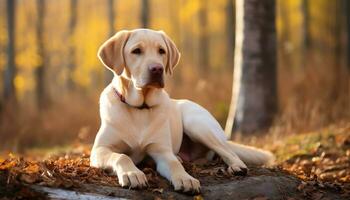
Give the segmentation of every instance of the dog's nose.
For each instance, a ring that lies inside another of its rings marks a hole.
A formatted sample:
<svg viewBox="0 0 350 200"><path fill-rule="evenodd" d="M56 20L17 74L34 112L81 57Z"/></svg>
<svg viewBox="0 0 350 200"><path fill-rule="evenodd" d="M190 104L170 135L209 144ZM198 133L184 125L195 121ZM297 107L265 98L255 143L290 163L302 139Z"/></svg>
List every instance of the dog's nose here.
<svg viewBox="0 0 350 200"><path fill-rule="evenodd" d="M156 75L160 75L164 72L162 71L164 70L162 65L158 64L153 64L149 66L149 71L150 69L151 74Z"/></svg>

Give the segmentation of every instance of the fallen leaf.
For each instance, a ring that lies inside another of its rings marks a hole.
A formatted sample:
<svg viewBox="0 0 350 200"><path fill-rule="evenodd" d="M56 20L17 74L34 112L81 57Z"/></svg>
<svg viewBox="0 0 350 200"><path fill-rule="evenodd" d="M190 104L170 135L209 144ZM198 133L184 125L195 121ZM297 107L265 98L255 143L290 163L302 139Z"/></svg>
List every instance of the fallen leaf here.
<svg viewBox="0 0 350 200"><path fill-rule="evenodd" d="M157 193L162 194L164 190L163 188L157 188L152 190L153 193Z"/></svg>
<svg viewBox="0 0 350 200"><path fill-rule="evenodd" d="M197 195L193 197L193 200L204 200L203 196L199 195Z"/></svg>
<svg viewBox="0 0 350 200"><path fill-rule="evenodd" d="M26 173L38 173L40 169L38 165L36 164L31 164L25 168L24 171Z"/></svg>
<svg viewBox="0 0 350 200"><path fill-rule="evenodd" d="M38 176L34 174L21 174L20 176L20 180L26 183L31 184L37 181L38 180Z"/></svg>

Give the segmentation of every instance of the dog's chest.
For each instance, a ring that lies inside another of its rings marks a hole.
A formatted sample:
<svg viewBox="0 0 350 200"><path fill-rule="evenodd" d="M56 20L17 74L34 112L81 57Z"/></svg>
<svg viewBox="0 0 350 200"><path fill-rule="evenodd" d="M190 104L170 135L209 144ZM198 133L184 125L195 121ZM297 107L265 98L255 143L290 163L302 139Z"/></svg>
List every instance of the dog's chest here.
<svg viewBox="0 0 350 200"><path fill-rule="evenodd" d="M139 109L131 108L120 102L116 102L115 104L111 104L107 107L102 106L101 113L102 119L108 121L114 128L113 134L116 140L120 140L128 146L128 151L133 154L144 154L148 145L154 143L162 143L173 149L174 152L178 152L181 144L182 136L182 128L181 115L177 107L171 104L165 104L156 108L148 109ZM113 143L115 142L111 141L109 142Z"/></svg>
<svg viewBox="0 0 350 200"><path fill-rule="evenodd" d="M119 128L125 130L121 132L124 141L130 146L133 151L139 151L140 153L144 152L146 147L151 143L162 142L167 141L171 141L171 127L169 123L169 116L165 114L165 110L149 109L144 109L140 110L133 110L125 113L124 117L121 119L115 119L123 121L118 125Z"/></svg>

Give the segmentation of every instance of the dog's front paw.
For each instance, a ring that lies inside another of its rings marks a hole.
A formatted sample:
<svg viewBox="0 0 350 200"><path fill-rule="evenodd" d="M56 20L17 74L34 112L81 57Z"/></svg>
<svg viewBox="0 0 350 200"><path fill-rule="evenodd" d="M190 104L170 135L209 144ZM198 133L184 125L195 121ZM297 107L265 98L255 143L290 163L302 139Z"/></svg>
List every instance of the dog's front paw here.
<svg viewBox="0 0 350 200"><path fill-rule="evenodd" d="M143 188L148 186L146 175L141 171L137 169L137 170L122 172L117 173L118 177L119 184L123 187L138 188Z"/></svg>
<svg viewBox="0 0 350 200"><path fill-rule="evenodd" d="M172 177L171 181L176 191L180 191L194 193L200 193L200 183L199 181L188 174L186 173L182 174L176 175Z"/></svg>

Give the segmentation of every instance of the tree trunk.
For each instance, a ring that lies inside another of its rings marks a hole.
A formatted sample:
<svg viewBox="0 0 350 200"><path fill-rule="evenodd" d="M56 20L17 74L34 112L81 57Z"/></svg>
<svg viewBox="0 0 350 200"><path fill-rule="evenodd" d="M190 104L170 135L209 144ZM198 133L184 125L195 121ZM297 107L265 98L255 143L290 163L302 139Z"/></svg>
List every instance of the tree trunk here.
<svg viewBox="0 0 350 200"><path fill-rule="evenodd" d="M109 36L111 37L115 34L115 30L114 26L115 22L115 10L114 12L115 1L113 0L108 0L108 12L109 30ZM113 77L113 73L109 70L106 67L104 70L104 77L105 85L108 85L111 81Z"/></svg>
<svg viewBox="0 0 350 200"><path fill-rule="evenodd" d="M290 47L290 31L290 20L289 16L290 10L288 6L285 1L280 1L279 4L279 12L282 23L282 29L279 40L279 47L282 49L281 54L282 59L281 60L281 64L284 66L288 66L287 70L289 70L293 67L292 61Z"/></svg>
<svg viewBox="0 0 350 200"><path fill-rule="evenodd" d="M226 7L226 26L227 44L227 52L226 59L227 67L228 69L232 69L234 57L233 51L234 49L234 36L235 38L234 30L235 18L234 11L234 7L233 0L227 0Z"/></svg>
<svg viewBox="0 0 350 200"><path fill-rule="evenodd" d="M149 0L142 0L141 15L141 24L142 22L141 26L144 28L149 28Z"/></svg>
<svg viewBox="0 0 350 200"><path fill-rule="evenodd" d="M4 74L4 100L5 104L10 103L16 103L16 91L14 83L15 75L16 77L15 55L15 22L16 0L7 0L7 35L8 39L7 48L7 65Z"/></svg>
<svg viewBox="0 0 350 200"><path fill-rule="evenodd" d="M347 39L347 44L346 48L347 54L347 65L348 73L350 73L350 4L349 0L344 0L344 13L346 17L346 23Z"/></svg>
<svg viewBox="0 0 350 200"><path fill-rule="evenodd" d="M307 50L310 46L310 42L309 27L310 16L309 15L309 0L302 0L301 7L303 17L302 26L302 43L303 48Z"/></svg>
<svg viewBox="0 0 350 200"><path fill-rule="evenodd" d="M340 100L342 96L347 94L348 90L348 84L347 67L344 66L342 61L343 56L342 55L343 50L342 45L342 27L344 27L345 21L342 14L344 3L343 5L343 0L337 0L333 2L334 4L334 22L330 26L332 27L333 33L332 35L334 39L333 59L334 59L333 69L332 70L334 74L332 82L332 90L329 96L330 102Z"/></svg>
<svg viewBox="0 0 350 200"><path fill-rule="evenodd" d="M210 64L209 45L209 40L208 33L209 35L208 24L208 10L207 5L208 7L208 1L206 0L202 0L200 4L201 4L198 16L199 18L199 47L198 52L200 52L199 55L199 64L198 64L200 75L203 77L210 68Z"/></svg>
<svg viewBox="0 0 350 200"><path fill-rule="evenodd" d="M180 19L181 18L180 13L181 8L180 10L182 4L181 1L174 1L168 3L168 7L170 12L170 22L172 25L172 31L173 35L172 37L179 50L182 51L183 49L182 35L183 31L183 27L181 26ZM173 79L175 84L178 83L182 82L182 75L181 71L182 67L178 65L177 70L178 72L173 74Z"/></svg>
<svg viewBox="0 0 350 200"><path fill-rule="evenodd" d="M76 56L74 36L75 31L77 23L77 6L78 0L70 0L70 17L68 34L69 40L69 45L68 64L68 73L69 71L68 78L68 89L71 91L76 89L76 86L74 80L74 71L76 67Z"/></svg>
<svg viewBox="0 0 350 200"><path fill-rule="evenodd" d="M231 106L225 132L231 137L231 132L236 131L243 133L253 133L263 131L271 125L275 114L277 110L276 68L276 39L275 16L275 0L236 0L236 37L235 60L233 91Z"/></svg>
<svg viewBox="0 0 350 200"><path fill-rule="evenodd" d="M345 16L346 29L345 27L347 40L346 49L346 58L347 76L347 97L346 99L350 100L350 1L348 0L343 0L344 4L344 8L343 12ZM348 110L350 105L347 101L348 108Z"/></svg>
<svg viewBox="0 0 350 200"><path fill-rule="evenodd" d="M302 16L303 16L301 31L301 46L300 57L301 63L300 61L300 66L304 68L307 66L307 59L310 45L309 28L309 5L309 0L302 0L301 5Z"/></svg>
<svg viewBox="0 0 350 200"><path fill-rule="evenodd" d="M39 64L36 69L35 71L36 79L36 89L37 105L39 109L41 109L45 108L48 104L48 95L46 90L45 77L47 65L45 52L44 30L44 21L46 9L45 10L46 5L45 0L37 0L37 20L36 31L38 54L40 58Z"/></svg>
<svg viewBox="0 0 350 200"><path fill-rule="evenodd" d="M341 27L343 26L342 13L341 14L342 8L341 9L342 4L341 0L338 0L334 1L335 6L333 7L335 8L334 12L335 14L334 19L334 23L332 23L333 27L334 47L334 52L333 50L334 56L334 63L337 75L336 74L335 81L335 86L337 83L337 82L342 75L341 70L342 72L341 59L341 53L342 47L341 43L342 43ZM336 86L335 87L336 90Z"/></svg>

